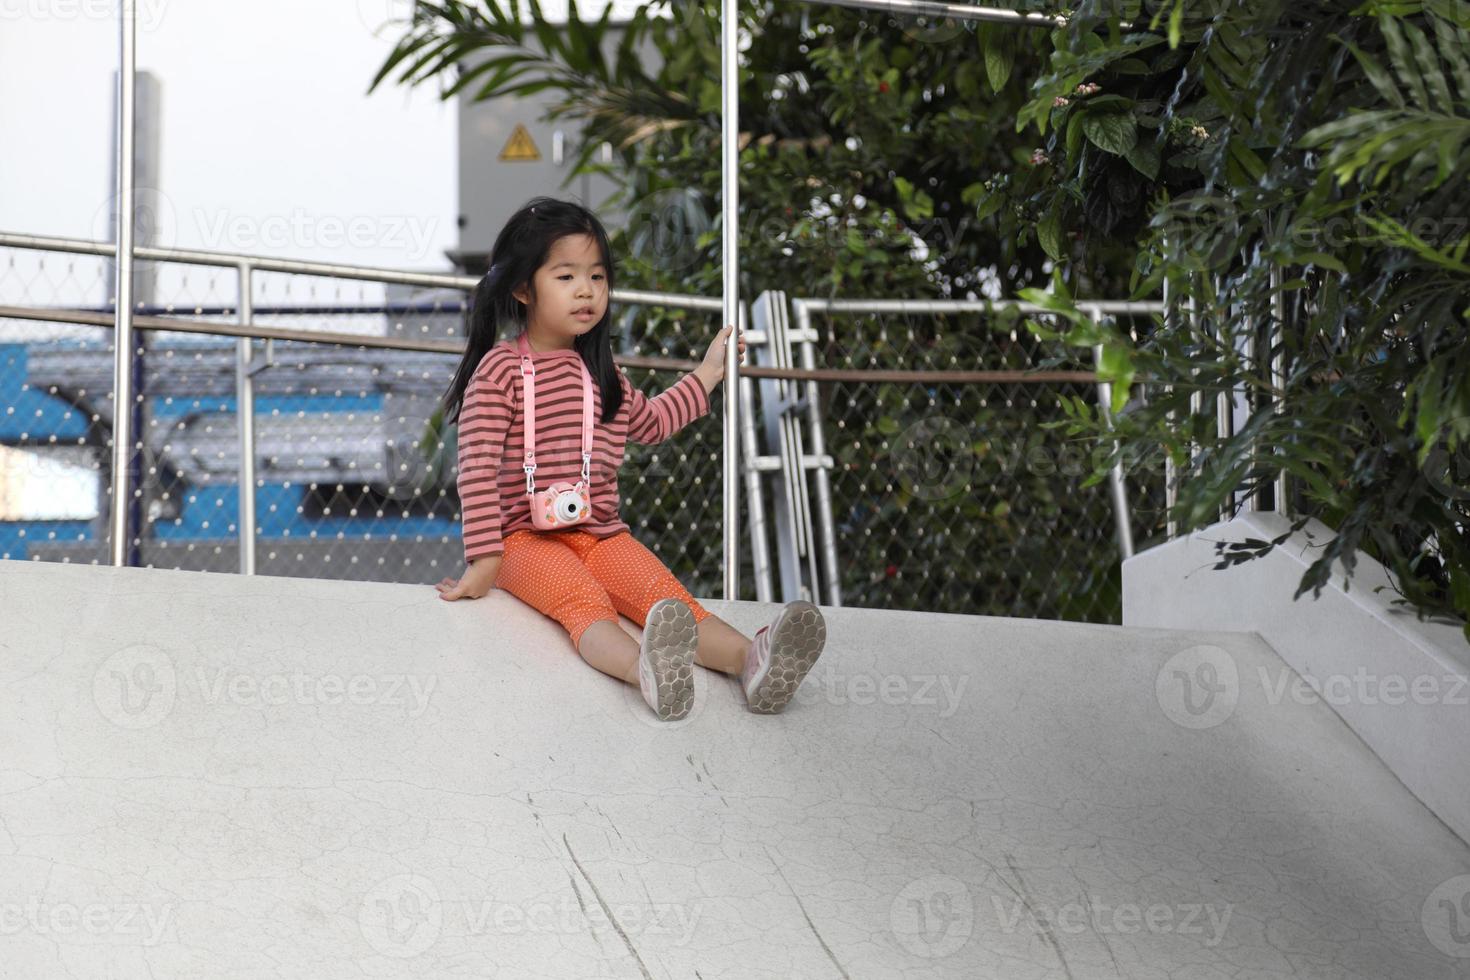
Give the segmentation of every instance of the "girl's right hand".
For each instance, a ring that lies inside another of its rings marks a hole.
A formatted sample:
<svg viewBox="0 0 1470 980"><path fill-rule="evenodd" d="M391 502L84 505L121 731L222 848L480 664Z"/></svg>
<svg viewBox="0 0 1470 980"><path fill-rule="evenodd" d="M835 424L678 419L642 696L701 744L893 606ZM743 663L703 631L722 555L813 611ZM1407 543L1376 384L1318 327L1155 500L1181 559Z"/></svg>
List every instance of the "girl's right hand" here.
<svg viewBox="0 0 1470 980"><path fill-rule="evenodd" d="M445 579L433 587L440 592L440 598L452 603L455 599L477 599L483 595L488 595L495 586L495 576L500 573L501 555L488 555L488 557L476 558L460 577L459 582L453 579Z"/></svg>
<svg viewBox="0 0 1470 980"><path fill-rule="evenodd" d="M472 592L465 586L465 581L469 576L457 581L448 576L435 585L441 599L452 601L464 598L479 598L483 596L484 592Z"/></svg>
<svg viewBox="0 0 1470 980"><path fill-rule="evenodd" d="M448 577L435 584L442 600L452 601L464 598L477 599L489 593L493 588L501 560L500 555L477 559L458 581Z"/></svg>

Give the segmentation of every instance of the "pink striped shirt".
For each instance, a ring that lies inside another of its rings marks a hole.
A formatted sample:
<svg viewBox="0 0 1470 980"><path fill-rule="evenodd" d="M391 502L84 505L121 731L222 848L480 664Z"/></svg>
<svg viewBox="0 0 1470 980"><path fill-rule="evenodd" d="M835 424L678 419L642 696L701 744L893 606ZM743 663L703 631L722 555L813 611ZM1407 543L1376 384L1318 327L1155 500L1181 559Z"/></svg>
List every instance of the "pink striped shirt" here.
<svg viewBox="0 0 1470 980"><path fill-rule="evenodd" d="M520 528L533 529L524 471L523 380L513 338L499 342L486 353L466 387L459 419L457 488L460 495L465 562L503 553L503 540ZM650 400L618 369L624 400L612 422L603 425L601 390L594 377L594 433L591 466L593 510L589 521L571 527L603 538L630 529L621 519L617 476L627 442L656 445L711 410L703 383L691 372ZM557 482L577 482L581 472L582 375L576 350L531 352L536 372L536 487L539 492Z"/></svg>

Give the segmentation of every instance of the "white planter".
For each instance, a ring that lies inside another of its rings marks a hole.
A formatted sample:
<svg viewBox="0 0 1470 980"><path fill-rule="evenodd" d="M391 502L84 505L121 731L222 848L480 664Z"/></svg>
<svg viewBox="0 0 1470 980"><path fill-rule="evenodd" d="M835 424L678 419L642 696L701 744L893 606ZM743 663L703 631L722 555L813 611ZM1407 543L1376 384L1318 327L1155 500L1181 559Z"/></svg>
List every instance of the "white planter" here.
<svg viewBox="0 0 1470 980"><path fill-rule="evenodd" d="M1346 584L1339 573L1315 600L1309 592L1294 602L1292 597L1303 574L1334 532L1317 521L1263 558L1218 571L1215 542L1274 538L1289 528L1289 521L1274 513L1249 513L1137 555L1123 564L1123 621L1126 626L1257 632L1300 677L1239 674L1237 684L1263 684L1271 701L1325 700L1416 796L1464 839L1470 840L1470 649L1457 623L1418 620L1411 610L1391 603L1397 597L1381 564L1360 554L1353 578Z"/></svg>

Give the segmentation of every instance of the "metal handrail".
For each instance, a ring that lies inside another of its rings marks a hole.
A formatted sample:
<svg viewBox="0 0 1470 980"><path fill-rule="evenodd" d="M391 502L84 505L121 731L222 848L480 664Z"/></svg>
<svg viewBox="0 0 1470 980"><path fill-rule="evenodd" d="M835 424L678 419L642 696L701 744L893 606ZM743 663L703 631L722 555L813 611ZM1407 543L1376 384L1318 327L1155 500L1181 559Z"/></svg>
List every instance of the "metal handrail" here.
<svg viewBox="0 0 1470 980"><path fill-rule="evenodd" d="M990 312L999 309L1012 309L1031 314L1056 312L1045 306L1018 300L844 300L826 298L800 298L792 300L809 309L830 312L891 312L895 313ZM1156 301L1131 301L1079 300L1074 302L1078 309L1099 314L1147 314L1164 312L1164 303Z"/></svg>
<svg viewBox="0 0 1470 980"><path fill-rule="evenodd" d="M465 348L463 340L439 340L387 337L264 325L251 322L216 322L149 316L134 316L134 327L140 330L210 335L255 340L303 342L429 353L462 354ZM0 305L0 318L63 323L113 329L112 317L105 314L54 308L17 307ZM699 362L677 358L614 354L613 362L624 367L662 371L687 371L696 368ZM766 376L787 375L772 369L755 369ZM935 375L935 380L946 380L938 376L955 372L920 373ZM789 372L790 376L804 377L804 372Z"/></svg>
<svg viewBox="0 0 1470 980"><path fill-rule="evenodd" d="M258 272L274 272L471 290L481 277L459 274L414 272L353 264L311 262L255 254L138 246L132 252L138 258L189 265L205 265L237 268L244 262ZM0 246L112 257L118 249L111 243L81 239L0 232ZM722 302L716 298L642 290L614 289L610 295L611 300L640 305L668 305L701 310L722 310Z"/></svg>
<svg viewBox="0 0 1470 980"><path fill-rule="evenodd" d="M130 366L133 330L204 334L238 338L236 373L240 440L240 572L255 574L254 441L254 375L272 363L269 342L277 340L461 355L465 341L385 337L254 324L252 274L261 271L470 290L481 280L473 275L422 273L348 264L311 262L260 255L135 245L131 257L178 264L232 267L237 271L240 299L235 323L143 315L129 309L131 274L119 261L119 303L112 313L70 309L0 306L0 318L35 320L110 328L117 332L118 365ZM134 421L126 413L114 411L113 509L110 519L113 532L112 563L128 565L128 503L132 498L130 472ZM0 246L106 257L129 254L127 247L91 240L0 232ZM614 289L609 296L613 302L709 311L724 309L721 299L643 290ZM670 358L614 356L615 364L659 370L692 370L698 363ZM115 365L114 390L116 405L132 405L131 371ZM727 411L723 433L727 474L735 465L736 411ZM729 541L732 502L725 495L726 568L736 567L738 542ZM257 364L252 345L255 340L267 340L266 361ZM726 598L736 598L727 574Z"/></svg>
<svg viewBox="0 0 1470 980"><path fill-rule="evenodd" d="M254 375L270 363L270 341L317 343L351 347L456 355L464 351L464 339L374 336L253 323L251 279L256 270L469 290L480 280L470 275L421 273L357 265L300 261L260 255L140 246L134 255L149 260L236 268L240 283L240 302L233 308L235 323L135 313L129 318L131 329L232 337L239 342L237 373L240 412L253 403ZM982 383L1101 383L1095 370L889 370L818 368L804 348L802 366L740 366L738 374L756 379L782 379L795 382ZM800 298L789 301L800 333L810 332L812 312L937 313L1015 311L1031 315L1050 312L1049 308L1023 301ZM75 308L0 306L0 319L27 319L116 329L113 313ZM0 246L107 256L116 254L111 242L0 232ZM720 299L651 291L618 289L610 295L615 302L714 311L724 309ZM824 534L823 558L829 578L835 582L837 561L832 533L830 486L825 470L817 471L817 519ZM1163 303L1130 301L1081 301L1076 306L1092 315L1159 313ZM241 573L254 573L254 509L244 493L240 513ZM698 366L696 361L674 358L617 355L613 360L624 367L687 372ZM253 419L241 419L240 481L242 489L254 486ZM1132 551L1123 487L1113 486L1121 550L1126 558ZM724 439L725 461L739 464L732 454L739 431L737 413L726 413ZM814 459L824 454L819 418L814 417ZM266 362L257 364L252 344L267 341ZM818 412L816 397L808 397L809 411ZM128 419L113 421L126 427Z"/></svg>
<svg viewBox="0 0 1470 980"><path fill-rule="evenodd" d="M1065 15L1036 12L1025 12L938 0L806 0L812 2L858 9L868 9L902 15L945 17L963 20L1040 27L1062 27L1069 21Z"/></svg>

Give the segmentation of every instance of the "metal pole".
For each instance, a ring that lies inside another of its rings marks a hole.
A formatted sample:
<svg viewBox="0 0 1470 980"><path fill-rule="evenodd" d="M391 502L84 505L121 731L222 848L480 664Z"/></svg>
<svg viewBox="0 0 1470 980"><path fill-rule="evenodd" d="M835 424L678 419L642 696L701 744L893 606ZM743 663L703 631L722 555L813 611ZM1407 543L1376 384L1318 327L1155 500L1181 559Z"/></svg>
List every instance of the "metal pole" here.
<svg viewBox="0 0 1470 980"><path fill-rule="evenodd" d="M819 390L815 381L808 381L807 388L809 420L812 436L812 455L819 463L816 473L817 493L817 508L822 534L821 549L828 582L828 605L842 606L842 592L836 549L830 476L823 462L827 454L821 409L819 403ZM801 346L802 366L810 370L815 367L812 341L807 339L812 331L810 308L799 300L792 305L795 311L797 328L802 336Z"/></svg>
<svg viewBox="0 0 1470 980"><path fill-rule="evenodd" d="M963 20L1026 25L1040 27L1058 27L1067 24L1066 16L1034 12L1029 13L936 0L808 0L808 1L859 9L869 9L901 15L943 17Z"/></svg>
<svg viewBox="0 0 1470 980"><path fill-rule="evenodd" d="M128 518L133 494L130 475L133 456L132 410L134 398L132 379L133 330L132 315L134 226L134 144L135 0L124 0L119 6L120 57L117 114L118 138L117 185L114 196L117 202L116 302L114 311L113 434L112 473L113 488L110 515L111 563L119 567L127 565L131 538Z"/></svg>
<svg viewBox="0 0 1470 980"><path fill-rule="evenodd" d="M1283 403L1287 380L1285 344L1286 313L1284 293L1282 289L1282 273L1280 267L1273 267L1269 275L1269 283L1273 294L1272 301L1274 314L1270 334L1271 382L1278 395L1272 395L1272 412L1278 414L1283 413ZM1289 479L1285 467L1277 468L1274 484L1274 510L1284 516L1289 515Z"/></svg>
<svg viewBox="0 0 1470 980"><path fill-rule="evenodd" d="M1222 444L1233 438L1235 434L1234 405L1234 388L1221 388L1216 397L1217 441ZM1218 347L1224 348L1226 339L1230 341L1231 350L1235 350L1235 338L1226 336L1225 326L1228 321L1228 310L1226 316L1219 316L1221 301L1221 278L1217 276L1214 280L1214 288L1212 292L1213 307L1217 314L1213 316L1213 333ZM1238 505L1235 490L1230 488L1223 498L1219 515L1222 522L1234 519ZM1214 458L1219 458L1221 452L1217 451Z"/></svg>
<svg viewBox="0 0 1470 980"><path fill-rule="evenodd" d="M722 325L740 325L738 246L738 35L737 0L722 0L721 11L722 163ZM727 344L724 395L723 476L724 600L737 600L739 578L738 473L739 351L738 343Z"/></svg>
<svg viewBox="0 0 1470 980"><path fill-rule="evenodd" d="M255 541L256 537L254 404L253 391L253 338L243 337L237 341L237 421L239 442L238 493L238 514L239 566L241 575L254 575L256 571ZM253 315L252 270L248 262L239 265L239 304L238 319L241 324L249 324Z"/></svg>
<svg viewBox="0 0 1470 980"><path fill-rule="evenodd" d="M1258 352L1260 348L1259 323L1252 310L1249 299L1241 299L1240 306L1244 328L1244 335L1241 339L1240 348L1248 372L1254 373L1259 365ZM1251 388L1247 385L1240 389L1235 401L1237 416L1247 425L1257 409ZM1247 510L1254 512L1266 511L1265 485L1260 483L1246 501ZM1253 459L1257 458L1260 450L1260 439L1254 439L1250 451ZM1250 262L1250 248L1242 248L1241 260L1243 267Z"/></svg>
<svg viewBox="0 0 1470 980"><path fill-rule="evenodd" d="M744 457L747 461L745 469L746 495L749 514L757 602L773 602L773 593L767 523L765 514L760 471L754 462L759 454L753 412L748 409L754 404L754 382L749 376L740 378L740 388L746 408L740 419Z"/></svg>
<svg viewBox="0 0 1470 980"><path fill-rule="evenodd" d="M1131 524L1131 511L1127 497L1123 466L1120 458L1109 470L1109 483L1114 512L1117 540L1121 558L1126 560L1134 556L1134 542ZM1110 382L1099 379L1097 386L1100 416L1110 429L1112 425L1111 399L1112 395ZM1095 345L1093 349L1095 367L1100 373L1103 351L1102 345ZM1093 309L1090 315L1094 323L1100 322L1100 314Z"/></svg>
<svg viewBox="0 0 1470 980"><path fill-rule="evenodd" d="M1166 526L1166 540L1173 540L1178 534L1178 524L1174 514L1178 493L1176 467L1171 456L1166 454L1164 463ZM1170 282L1166 274L1162 283L1163 315L1166 323L1171 313L1171 291ZM1171 430L1176 426L1177 416L1171 408L1166 415ZM1167 240L1164 247L1167 251Z"/></svg>

